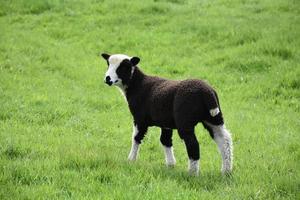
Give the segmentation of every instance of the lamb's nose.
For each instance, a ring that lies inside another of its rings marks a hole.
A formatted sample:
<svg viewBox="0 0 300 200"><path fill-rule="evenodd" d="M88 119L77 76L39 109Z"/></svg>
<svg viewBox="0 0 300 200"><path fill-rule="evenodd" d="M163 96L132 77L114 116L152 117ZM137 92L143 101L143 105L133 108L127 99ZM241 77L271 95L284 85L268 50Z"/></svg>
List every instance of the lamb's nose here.
<svg viewBox="0 0 300 200"><path fill-rule="evenodd" d="M112 85L112 82L110 76L106 76L105 81L106 84L111 85Z"/></svg>

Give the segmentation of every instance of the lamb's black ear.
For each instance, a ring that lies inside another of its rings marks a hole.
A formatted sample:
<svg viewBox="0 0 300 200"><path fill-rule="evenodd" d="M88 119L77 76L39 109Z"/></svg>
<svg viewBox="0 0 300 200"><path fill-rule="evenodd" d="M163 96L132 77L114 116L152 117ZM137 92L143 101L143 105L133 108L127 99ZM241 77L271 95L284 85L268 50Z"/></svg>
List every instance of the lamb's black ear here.
<svg viewBox="0 0 300 200"><path fill-rule="evenodd" d="M100 55L106 60L108 60L110 56L109 54L103 53Z"/></svg>
<svg viewBox="0 0 300 200"><path fill-rule="evenodd" d="M141 58L136 57L132 57L130 60L130 61L133 65L134 66L135 66L139 63L140 59Z"/></svg>

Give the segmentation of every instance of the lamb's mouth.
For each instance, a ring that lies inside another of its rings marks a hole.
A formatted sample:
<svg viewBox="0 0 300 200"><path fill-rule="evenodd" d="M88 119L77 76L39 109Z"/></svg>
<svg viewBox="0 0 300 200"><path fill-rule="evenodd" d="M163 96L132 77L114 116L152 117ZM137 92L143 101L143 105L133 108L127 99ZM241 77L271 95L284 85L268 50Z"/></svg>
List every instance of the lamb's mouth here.
<svg viewBox="0 0 300 200"><path fill-rule="evenodd" d="M106 82L107 85L112 86L113 82Z"/></svg>

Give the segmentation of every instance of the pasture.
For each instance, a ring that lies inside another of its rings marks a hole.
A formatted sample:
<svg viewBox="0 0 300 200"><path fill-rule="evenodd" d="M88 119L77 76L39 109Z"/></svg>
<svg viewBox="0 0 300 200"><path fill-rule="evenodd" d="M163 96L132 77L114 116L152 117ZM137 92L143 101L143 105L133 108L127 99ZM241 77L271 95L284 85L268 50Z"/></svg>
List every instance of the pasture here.
<svg viewBox="0 0 300 200"><path fill-rule="evenodd" d="M285 199L299 199L300 181L300 2L296 0L261 0L149 0L145 1L95 0L0 0L0 199ZM187 171L187 156L184 144L175 131L173 139L177 165L172 170L165 167L163 150L159 142L160 128L150 128L142 145L139 158L134 164L126 161L131 146L132 120L126 102L118 90L104 84L103 80L107 65L98 55L103 52L135 55L141 58L140 67L145 73L179 80L189 78L206 79L218 92L226 124L232 134L234 149L234 170L231 176L225 177L220 174L221 158L216 145L202 125L198 125L196 131L200 146L200 177L189 177Z"/></svg>

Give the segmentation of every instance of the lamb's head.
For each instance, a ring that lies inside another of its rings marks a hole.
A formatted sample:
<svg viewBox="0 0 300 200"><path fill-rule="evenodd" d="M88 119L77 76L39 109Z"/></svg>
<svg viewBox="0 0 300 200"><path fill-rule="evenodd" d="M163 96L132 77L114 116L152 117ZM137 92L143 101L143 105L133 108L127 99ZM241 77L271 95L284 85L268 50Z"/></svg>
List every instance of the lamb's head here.
<svg viewBox="0 0 300 200"><path fill-rule="evenodd" d="M129 82L132 76L134 69L134 68L139 62L141 60L137 57L130 57L126 55L120 54L115 54L111 55L104 53L100 55L106 60L108 65L108 69L105 75L104 82L110 86L112 85L116 85L120 87L124 87L124 86L128 85Z"/></svg>

